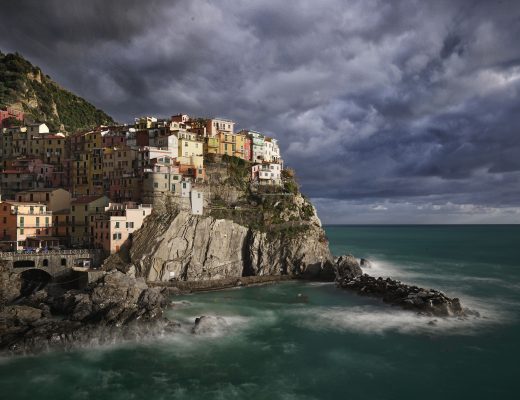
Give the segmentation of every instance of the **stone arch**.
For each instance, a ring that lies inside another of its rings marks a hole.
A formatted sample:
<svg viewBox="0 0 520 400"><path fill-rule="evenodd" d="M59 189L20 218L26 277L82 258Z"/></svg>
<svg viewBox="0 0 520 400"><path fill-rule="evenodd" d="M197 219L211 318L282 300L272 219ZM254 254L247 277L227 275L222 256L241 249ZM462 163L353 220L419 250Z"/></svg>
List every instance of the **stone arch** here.
<svg viewBox="0 0 520 400"><path fill-rule="evenodd" d="M52 276L47 272L41 269L34 268L23 271L20 275L22 279L22 285L21 292L22 296L27 296L37 291L42 289L52 280Z"/></svg>

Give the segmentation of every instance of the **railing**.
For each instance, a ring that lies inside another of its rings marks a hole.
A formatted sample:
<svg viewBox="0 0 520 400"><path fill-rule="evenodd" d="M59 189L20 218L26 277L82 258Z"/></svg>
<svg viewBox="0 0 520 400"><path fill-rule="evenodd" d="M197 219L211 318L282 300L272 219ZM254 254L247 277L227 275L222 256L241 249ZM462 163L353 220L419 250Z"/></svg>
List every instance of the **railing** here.
<svg viewBox="0 0 520 400"><path fill-rule="evenodd" d="M101 253L102 250L98 249L69 249L65 250L54 250L35 252L25 252L22 250L18 251L6 252L0 252L0 258L5 257L21 256L36 255L44 255L48 256L57 255L81 255L86 254Z"/></svg>

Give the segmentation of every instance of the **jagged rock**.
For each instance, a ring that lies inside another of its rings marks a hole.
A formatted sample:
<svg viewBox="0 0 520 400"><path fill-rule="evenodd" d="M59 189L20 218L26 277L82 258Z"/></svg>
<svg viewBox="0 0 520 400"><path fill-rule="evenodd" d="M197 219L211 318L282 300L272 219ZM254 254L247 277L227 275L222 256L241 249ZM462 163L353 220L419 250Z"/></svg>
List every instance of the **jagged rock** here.
<svg viewBox="0 0 520 400"><path fill-rule="evenodd" d="M350 254L344 255L336 259L334 265L336 273L336 279L339 280L347 278L350 279L362 275L362 271L358 261L355 257Z"/></svg>
<svg viewBox="0 0 520 400"><path fill-rule="evenodd" d="M145 277L149 281L169 281L170 279L191 281L214 280L232 277L274 275L303 275L307 277L332 279L330 268L332 258L319 221L310 224L304 233L289 238L282 236L273 237L267 233L252 229L229 220L194 216L186 212L181 212L173 218L166 220L157 215L147 219L147 224L134 235L130 253L131 263L135 266L137 275Z"/></svg>
<svg viewBox="0 0 520 400"><path fill-rule="evenodd" d="M220 333L228 329L228 325L225 319L221 317L209 316L202 316L195 319L195 322L192 331L193 334L202 335L212 335Z"/></svg>
<svg viewBox="0 0 520 400"><path fill-rule="evenodd" d="M10 306L7 306L2 309L0 313L0 319L4 321L13 321L14 324L19 325L31 324L42 318L42 310L32 307L21 305L14 305Z"/></svg>
<svg viewBox="0 0 520 400"><path fill-rule="evenodd" d="M50 346L70 346L77 341L94 339L104 326L108 329L111 338L121 335L136 335L146 328L139 321L146 321L151 330L155 323L161 322L161 329L170 329L176 324L162 319L162 308L168 302L157 288L149 288L143 278L137 278L115 270L108 273L93 285L85 290L71 290L67 291L51 289L38 292L23 300L27 304L4 307L0 309L0 349L7 349L13 352L39 351ZM60 315L60 319L48 320L51 308L54 314Z"/></svg>
<svg viewBox="0 0 520 400"><path fill-rule="evenodd" d="M365 295L382 298L384 302L402 307L403 308L416 311L426 315L445 316L461 316L466 315L466 311L462 306L458 298L450 298L438 290L420 288L416 286L410 286L389 278L375 278L366 274L351 277L347 275L338 279L338 285L342 288L355 291L360 294Z"/></svg>
<svg viewBox="0 0 520 400"><path fill-rule="evenodd" d="M22 287L22 280L20 274L14 272L10 270L4 262L0 259L0 306L11 302L20 296Z"/></svg>
<svg viewBox="0 0 520 400"><path fill-rule="evenodd" d="M360 261L360 266L363 268L371 268L372 266L371 262L368 260L364 258L361 258Z"/></svg>

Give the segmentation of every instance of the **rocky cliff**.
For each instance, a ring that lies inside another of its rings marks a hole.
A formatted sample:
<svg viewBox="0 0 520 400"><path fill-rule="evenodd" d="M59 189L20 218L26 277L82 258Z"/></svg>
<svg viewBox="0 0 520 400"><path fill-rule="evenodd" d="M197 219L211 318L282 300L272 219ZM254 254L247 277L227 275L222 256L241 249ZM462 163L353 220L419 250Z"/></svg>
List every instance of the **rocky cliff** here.
<svg viewBox="0 0 520 400"><path fill-rule="evenodd" d="M219 219L211 216L201 217L182 211L169 218L152 215L143 228L135 235L130 251L130 263L135 265L137 272L149 281L188 280L212 280L233 277L273 275L301 275L305 277L330 280L334 277L332 265L332 259L324 233L318 220L305 224L305 228L299 230L270 232L242 225L229 219Z"/></svg>
<svg viewBox="0 0 520 400"><path fill-rule="evenodd" d="M300 193L292 172L284 171L284 185L250 185L249 180L249 164L232 156L220 161L206 163L208 181L196 189L204 191L205 211L204 216L196 216L183 209L181 199L165 198L163 204L157 204L153 214L146 219L142 228L134 234L128 251L120 255L123 261L111 258L104 264L107 269L117 268L123 270L131 265L135 266L137 274L150 282L181 281L200 281L253 276L270 276L285 275L327 280L334 280L333 261L321 223L312 204Z"/></svg>

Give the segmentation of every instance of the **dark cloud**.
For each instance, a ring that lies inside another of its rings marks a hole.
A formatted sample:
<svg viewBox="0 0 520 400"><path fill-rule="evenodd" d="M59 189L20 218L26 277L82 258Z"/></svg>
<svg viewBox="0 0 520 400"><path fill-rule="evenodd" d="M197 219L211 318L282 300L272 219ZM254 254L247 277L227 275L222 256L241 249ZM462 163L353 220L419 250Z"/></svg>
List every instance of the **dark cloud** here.
<svg viewBox="0 0 520 400"><path fill-rule="evenodd" d="M241 126L261 130L280 138L287 163L298 171L305 193L317 199L326 220L352 220L352 214L338 208L336 214L325 208L337 203L382 220L400 220L402 211L450 222L458 211L464 221L520 220L513 211L520 201L520 98L520 5L515 1L440 0L435 2L366 0L348 1L339 0L283 2L272 0L239 2L230 0L217 1L60 0L36 1L3 1L0 17L0 50L17 51L39 65L56 80L126 123L141 114L164 116L180 111L201 115L221 115L236 119Z"/></svg>

